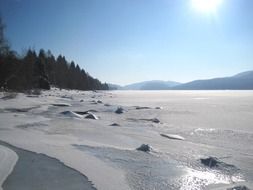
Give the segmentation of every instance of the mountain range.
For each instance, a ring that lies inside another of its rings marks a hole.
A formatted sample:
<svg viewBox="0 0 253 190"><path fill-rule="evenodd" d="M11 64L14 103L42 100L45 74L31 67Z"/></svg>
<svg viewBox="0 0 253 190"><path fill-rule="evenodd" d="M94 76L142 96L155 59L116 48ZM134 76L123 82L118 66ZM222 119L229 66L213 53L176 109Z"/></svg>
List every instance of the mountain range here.
<svg viewBox="0 0 253 190"><path fill-rule="evenodd" d="M181 83L172 81L165 81L157 80L147 81L136 83L130 84L125 86L121 86L113 84L109 84L109 88L115 90L253 90L253 69L252 71L248 71L240 73L230 77L217 78L202 80L196 80L189 82L185 83Z"/></svg>
<svg viewBox="0 0 253 190"><path fill-rule="evenodd" d="M151 81L147 81L135 83L124 86L122 86L114 84L108 84L109 88L109 89L114 90L167 90L178 85L180 85L180 83L172 81L171 81L153 80Z"/></svg>

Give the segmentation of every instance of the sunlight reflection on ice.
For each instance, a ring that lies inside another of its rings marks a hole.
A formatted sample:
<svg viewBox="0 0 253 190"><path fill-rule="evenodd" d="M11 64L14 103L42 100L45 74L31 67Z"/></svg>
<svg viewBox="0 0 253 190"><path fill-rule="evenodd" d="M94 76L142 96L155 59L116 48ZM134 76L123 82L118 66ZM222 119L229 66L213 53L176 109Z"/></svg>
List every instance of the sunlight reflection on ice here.
<svg viewBox="0 0 253 190"><path fill-rule="evenodd" d="M213 132L217 129L212 128L206 129L202 128L198 128L193 131L195 132Z"/></svg>
<svg viewBox="0 0 253 190"><path fill-rule="evenodd" d="M244 181L241 176L229 176L221 174L217 172L211 171L200 171L192 169L187 169L187 174L183 177L181 182L182 184L180 188L180 190L200 190L207 186L211 184L229 184L232 182L237 182Z"/></svg>

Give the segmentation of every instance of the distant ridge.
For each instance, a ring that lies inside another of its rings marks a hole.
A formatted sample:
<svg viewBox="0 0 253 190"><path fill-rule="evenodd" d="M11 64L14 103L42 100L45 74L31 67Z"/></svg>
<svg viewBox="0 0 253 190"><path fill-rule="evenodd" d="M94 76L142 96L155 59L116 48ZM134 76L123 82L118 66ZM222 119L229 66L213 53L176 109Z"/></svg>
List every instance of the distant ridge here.
<svg viewBox="0 0 253 190"><path fill-rule="evenodd" d="M153 80L151 81L147 81L136 83L130 84L125 86L121 86L113 84L109 84L109 89L114 90L148 90L167 90L175 86L180 84L180 83L172 81L165 81L157 80Z"/></svg>
<svg viewBox="0 0 253 190"><path fill-rule="evenodd" d="M202 80L196 80L186 83L182 83L171 81L163 81L159 80L147 81L136 83L124 86L121 86L113 84L109 84L109 89L118 90L253 90L253 70L250 71L242 72L230 77L217 78Z"/></svg>
<svg viewBox="0 0 253 190"><path fill-rule="evenodd" d="M197 80L179 85L172 88L172 89L177 90L252 90L253 88L253 71L245 71L247 72L243 72L230 77L218 78L211 79L205 80Z"/></svg>
<svg viewBox="0 0 253 190"><path fill-rule="evenodd" d="M108 84L109 90L121 90L122 88L122 86L115 84L108 83L107 86Z"/></svg>

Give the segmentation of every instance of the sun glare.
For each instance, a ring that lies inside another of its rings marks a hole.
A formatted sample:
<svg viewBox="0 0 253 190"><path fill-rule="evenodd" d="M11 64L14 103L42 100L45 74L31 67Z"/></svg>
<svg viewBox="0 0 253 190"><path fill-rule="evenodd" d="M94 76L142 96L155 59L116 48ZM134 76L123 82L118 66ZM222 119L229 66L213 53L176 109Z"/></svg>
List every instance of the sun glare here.
<svg viewBox="0 0 253 190"><path fill-rule="evenodd" d="M224 0L191 0L192 5L194 9L203 13L212 14L212 13L216 13L216 12L218 8L222 2Z"/></svg>

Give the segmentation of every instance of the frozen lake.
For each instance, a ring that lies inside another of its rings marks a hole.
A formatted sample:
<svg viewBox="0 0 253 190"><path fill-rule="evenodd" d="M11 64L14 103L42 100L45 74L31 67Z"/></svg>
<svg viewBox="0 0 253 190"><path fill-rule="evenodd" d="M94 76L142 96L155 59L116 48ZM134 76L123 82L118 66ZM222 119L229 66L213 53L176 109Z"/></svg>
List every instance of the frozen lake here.
<svg viewBox="0 0 253 190"><path fill-rule="evenodd" d="M0 140L20 148L38 153L42 153L59 160L68 166L87 176L94 184L97 189L178 189L182 190L223 189L243 184L252 189L253 184L253 91L121 91L93 92L71 91L54 89L43 93L37 97L33 97L21 94L12 99L0 99ZM211 163L204 165L201 160L212 156L217 162L214 167L210 167ZM148 144L152 147L149 153L135 150L142 144ZM99 118L96 120L85 118L90 112ZM115 113L118 107L122 108L122 113Z"/></svg>

